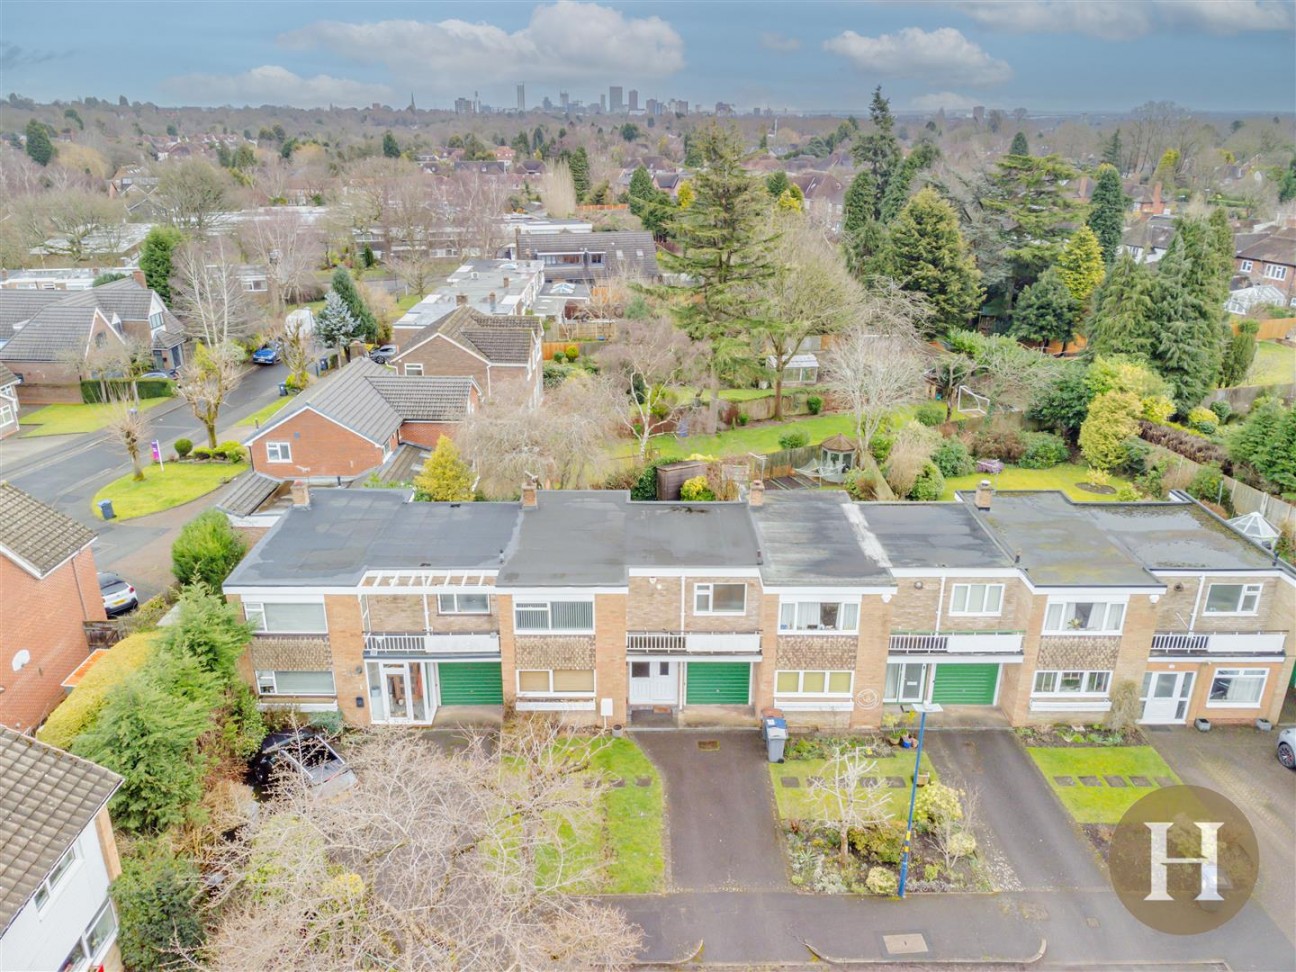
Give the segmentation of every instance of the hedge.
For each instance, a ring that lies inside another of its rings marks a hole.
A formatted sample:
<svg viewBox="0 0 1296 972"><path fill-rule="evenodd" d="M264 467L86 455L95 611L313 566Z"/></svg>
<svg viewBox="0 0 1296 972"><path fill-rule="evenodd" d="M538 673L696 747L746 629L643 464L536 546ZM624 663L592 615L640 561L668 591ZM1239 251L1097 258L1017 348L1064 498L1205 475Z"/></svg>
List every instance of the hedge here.
<svg viewBox="0 0 1296 972"><path fill-rule="evenodd" d="M69 695L51 714L37 734L37 739L61 749L68 749L77 736L93 722L110 691L146 664L153 655L160 631L148 631L129 636L117 644L90 669Z"/></svg>
<svg viewBox="0 0 1296 972"><path fill-rule="evenodd" d="M175 397L175 383L168 379L140 379L134 383L140 399ZM103 383L97 380L82 380L80 384L83 403L91 404L103 402ZM111 392L118 395L123 399L132 398L130 381L113 380L106 382Z"/></svg>

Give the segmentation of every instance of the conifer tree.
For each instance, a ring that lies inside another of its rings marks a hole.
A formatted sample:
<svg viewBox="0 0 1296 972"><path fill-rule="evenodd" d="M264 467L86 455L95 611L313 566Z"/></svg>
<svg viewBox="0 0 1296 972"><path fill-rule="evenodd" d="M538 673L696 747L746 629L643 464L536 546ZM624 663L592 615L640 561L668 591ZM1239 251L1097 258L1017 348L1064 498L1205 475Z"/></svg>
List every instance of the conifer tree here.
<svg viewBox="0 0 1296 972"><path fill-rule="evenodd" d="M1104 163L1111 166L1116 170L1118 175L1123 171L1123 162L1122 157L1123 149L1120 129L1118 127L1113 133L1110 139L1105 142L1103 152L1103 159Z"/></svg>
<svg viewBox="0 0 1296 972"><path fill-rule="evenodd" d="M171 291L170 280L173 270L173 251L183 240L183 235L178 228L162 225L152 227L141 245L139 261L140 270L144 273L146 285L157 293L167 307L171 307Z"/></svg>
<svg viewBox="0 0 1296 972"><path fill-rule="evenodd" d="M1086 352L1088 356L1125 354L1147 357L1154 353L1158 343L1153 329L1151 296L1154 280L1151 270L1124 252L1117 259L1094 298L1094 311L1089 322Z"/></svg>
<svg viewBox="0 0 1296 972"><path fill-rule="evenodd" d="M1124 225L1124 217L1129 201L1124 191L1118 171L1109 164L1100 167L1094 191L1091 198L1091 207L1087 224L1097 237L1102 250L1105 263L1109 266L1114 262L1119 251Z"/></svg>
<svg viewBox="0 0 1296 972"><path fill-rule="evenodd" d="M1030 282L1056 261L1061 246L1069 236L1081 206L1064 187L1078 175L1071 165L1056 155L1038 157L1007 155L998 160L995 171L990 174L990 193L981 201L984 209L999 216L1003 222L1005 243L1004 256L1010 267L1009 295Z"/></svg>
<svg viewBox="0 0 1296 972"><path fill-rule="evenodd" d="M931 325L939 332L965 327L980 307L983 297L979 272L962 236L955 210L933 188L927 187L916 194L905 206L890 228L887 263L892 277L902 289L924 294L932 308Z"/></svg>
<svg viewBox="0 0 1296 972"><path fill-rule="evenodd" d="M361 335L361 327L341 296L336 290L330 289L326 295L325 305L316 317L316 334L325 347L333 347L340 351Z"/></svg>
<svg viewBox="0 0 1296 972"><path fill-rule="evenodd" d="M578 202L585 202L592 188L589 161L586 149L582 146L573 151L567 156L576 193Z"/></svg>
<svg viewBox="0 0 1296 972"><path fill-rule="evenodd" d="M1064 350L1074 331L1077 303L1061 272L1056 268L1050 268L1035 283L1023 289L1013 313L1011 334L1020 339L1047 344L1053 341L1062 341Z"/></svg>
<svg viewBox="0 0 1296 972"><path fill-rule="evenodd" d="M360 294L350 273L345 267L337 267L331 279L331 290L337 294L359 326L356 336L371 342L376 338L378 330L377 319L369 308Z"/></svg>
<svg viewBox="0 0 1296 972"><path fill-rule="evenodd" d="M28 156L39 165L47 166L54 156L54 148L49 136L46 126L35 119L31 119L27 124L25 131L26 139L25 151Z"/></svg>
<svg viewBox="0 0 1296 972"><path fill-rule="evenodd" d="M436 447L425 463L422 470L414 481L417 501L458 502L470 501L474 498L473 489L473 476L470 468L462 459L457 446L451 438L443 435L439 439Z"/></svg>
<svg viewBox="0 0 1296 972"><path fill-rule="evenodd" d="M1024 133L1019 131L1015 134L1010 147L1009 154L1017 156L1030 156L1029 143Z"/></svg>
<svg viewBox="0 0 1296 972"><path fill-rule="evenodd" d="M1200 221L1183 220L1160 263L1152 291L1152 326L1157 340L1152 359L1156 368L1171 386L1172 396L1181 413L1186 413L1201 402L1219 374L1221 355L1221 311L1208 304L1209 282L1205 227Z"/></svg>
<svg viewBox="0 0 1296 972"><path fill-rule="evenodd" d="M1058 273L1077 305L1084 307L1095 290L1104 279L1105 267L1102 251L1098 240L1092 229L1086 225L1082 225L1062 248L1056 267Z"/></svg>

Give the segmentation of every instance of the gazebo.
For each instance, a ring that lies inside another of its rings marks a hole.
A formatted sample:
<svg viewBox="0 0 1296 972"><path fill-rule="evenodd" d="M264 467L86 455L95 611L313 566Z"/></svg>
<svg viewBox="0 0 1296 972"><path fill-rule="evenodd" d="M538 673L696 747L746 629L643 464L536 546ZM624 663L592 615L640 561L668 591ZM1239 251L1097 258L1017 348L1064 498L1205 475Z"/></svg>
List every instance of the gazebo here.
<svg viewBox="0 0 1296 972"><path fill-rule="evenodd" d="M844 481L846 473L856 465L857 448L854 442L843 435L837 434L821 443L818 461L795 471L827 481L837 483Z"/></svg>
<svg viewBox="0 0 1296 972"><path fill-rule="evenodd" d="M1228 521L1229 525L1242 534L1268 548L1272 549L1280 534L1259 512L1253 512L1235 518Z"/></svg>

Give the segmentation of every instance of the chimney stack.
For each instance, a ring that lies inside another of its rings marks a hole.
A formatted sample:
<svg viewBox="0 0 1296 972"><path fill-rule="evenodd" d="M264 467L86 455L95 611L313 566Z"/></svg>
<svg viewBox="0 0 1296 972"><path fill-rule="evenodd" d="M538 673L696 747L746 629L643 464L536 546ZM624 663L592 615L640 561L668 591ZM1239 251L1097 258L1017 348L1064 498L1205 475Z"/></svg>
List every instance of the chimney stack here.
<svg viewBox="0 0 1296 972"><path fill-rule="evenodd" d="M495 308L497 303L497 294L493 291L489 293L488 301L492 312Z"/></svg>
<svg viewBox="0 0 1296 972"><path fill-rule="evenodd" d="M763 505L764 495L765 490L761 479L754 479L749 488L748 501L751 507L759 507Z"/></svg>
<svg viewBox="0 0 1296 972"><path fill-rule="evenodd" d="M989 479L983 479L979 483L975 491L974 502L976 509L986 511L990 510L993 493L993 488Z"/></svg>
<svg viewBox="0 0 1296 972"><path fill-rule="evenodd" d="M144 273L141 269L136 269L131 272L131 275L135 281L142 287L147 287L147 281Z"/></svg>
<svg viewBox="0 0 1296 972"><path fill-rule="evenodd" d="M507 289L510 284L510 279L507 275L502 278L502 284L503 288Z"/></svg>
<svg viewBox="0 0 1296 972"><path fill-rule="evenodd" d="M302 480L296 480L292 483L291 490L292 506L298 508L310 508L310 500L309 487L306 481Z"/></svg>
<svg viewBox="0 0 1296 972"><path fill-rule="evenodd" d="M461 294L457 294L455 298L456 306L465 306L468 302L468 296L465 294L459 293Z"/></svg>
<svg viewBox="0 0 1296 972"><path fill-rule="evenodd" d="M538 506L537 491L537 482L533 477L527 479L522 487L521 496L521 504L523 509L533 509Z"/></svg>
<svg viewBox="0 0 1296 972"><path fill-rule="evenodd" d="M1164 210L1162 196L1162 183L1158 182L1153 186L1152 214L1157 215L1161 214Z"/></svg>

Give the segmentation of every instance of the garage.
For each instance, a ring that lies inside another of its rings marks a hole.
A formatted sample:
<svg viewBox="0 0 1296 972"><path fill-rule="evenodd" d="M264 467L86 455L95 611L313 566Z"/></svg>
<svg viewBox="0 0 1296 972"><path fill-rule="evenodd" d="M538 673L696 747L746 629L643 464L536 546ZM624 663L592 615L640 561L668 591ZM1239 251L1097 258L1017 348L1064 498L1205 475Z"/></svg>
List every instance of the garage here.
<svg viewBox="0 0 1296 972"><path fill-rule="evenodd" d="M750 703L751 664L746 662L688 662L686 670L686 705L746 705Z"/></svg>
<svg viewBox="0 0 1296 972"><path fill-rule="evenodd" d="M946 705L994 705L1001 666L997 663L953 664L944 663L937 666L931 701Z"/></svg>
<svg viewBox="0 0 1296 972"><path fill-rule="evenodd" d="M450 663L442 662L437 665L440 690L440 706L463 705L499 705L503 703L501 662L462 662Z"/></svg>

